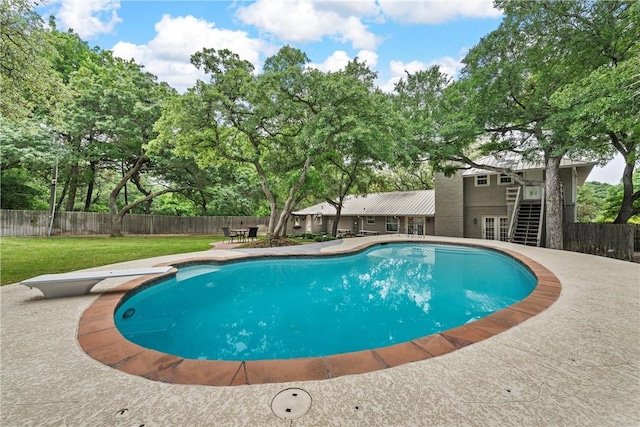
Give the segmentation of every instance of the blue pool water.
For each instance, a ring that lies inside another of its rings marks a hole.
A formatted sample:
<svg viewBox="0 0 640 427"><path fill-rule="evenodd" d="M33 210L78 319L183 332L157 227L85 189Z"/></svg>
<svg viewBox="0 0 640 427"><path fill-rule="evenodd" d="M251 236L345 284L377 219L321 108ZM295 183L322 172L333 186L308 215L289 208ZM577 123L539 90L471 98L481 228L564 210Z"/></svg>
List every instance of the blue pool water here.
<svg viewBox="0 0 640 427"><path fill-rule="evenodd" d="M219 265L202 265L180 268L175 277L133 295L118 308L115 314L116 326L127 339L144 347L191 359L236 360L282 359L320 356L381 347L410 340L462 325L504 308L526 297L536 286L536 279L523 265L507 256L491 250L459 246L399 243L375 246L360 253L338 257L275 258L245 261Z"/></svg>

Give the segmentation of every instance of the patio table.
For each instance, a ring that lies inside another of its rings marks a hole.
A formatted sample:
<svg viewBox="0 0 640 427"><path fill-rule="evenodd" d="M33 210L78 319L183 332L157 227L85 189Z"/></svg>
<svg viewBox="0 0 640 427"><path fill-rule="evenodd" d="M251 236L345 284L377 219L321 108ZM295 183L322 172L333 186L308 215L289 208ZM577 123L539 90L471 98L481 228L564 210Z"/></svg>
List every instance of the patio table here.
<svg viewBox="0 0 640 427"><path fill-rule="evenodd" d="M241 228L243 229L232 229L230 230L236 234L236 236L237 236L242 238L242 242L246 240L246 235L248 231L248 229Z"/></svg>

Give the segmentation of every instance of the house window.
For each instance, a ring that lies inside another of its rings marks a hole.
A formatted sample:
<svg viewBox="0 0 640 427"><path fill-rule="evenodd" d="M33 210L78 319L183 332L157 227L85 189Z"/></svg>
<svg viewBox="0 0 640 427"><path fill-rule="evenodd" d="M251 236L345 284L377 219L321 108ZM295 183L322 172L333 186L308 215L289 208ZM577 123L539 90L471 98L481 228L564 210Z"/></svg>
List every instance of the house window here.
<svg viewBox="0 0 640 427"><path fill-rule="evenodd" d="M368 225L372 225L375 224L375 217L373 216L367 216L366 221L366 222Z"/></svg>
<svg viewBox="0 0 640 427"><path fill-rule="evenodd" d="M300 225L300 218L299 216L295 216L294 219L294 225L295 227L299 227Z"/></svg>
<svg viewBox="0 0 640 427"><path fill-rule="evenodd" d="M489 186L489 176L487 175L477 175L479 176L475 176L475 187L484 187Z"/></svg>
<svg viewBox="0 0 640 427"><path fill-rule="evenodd" d="M315 219L316 219L316 225L322 225L322 215L317 215Z"/></svg>
<svg viewBox="0 0 640 427"><path fill-rule="evenodd" d="M504 174L500 174L498 180L498 184L501 185L506 185L513 184L513 179L511 176Z"/></svg>
<svg viewBox="0 0 640 427"><path fill-rule="evenodd" d="M399 225L399 221L398 218L391 216L387 216L386 219L386 231L389 232L398 232Z"/></svg>

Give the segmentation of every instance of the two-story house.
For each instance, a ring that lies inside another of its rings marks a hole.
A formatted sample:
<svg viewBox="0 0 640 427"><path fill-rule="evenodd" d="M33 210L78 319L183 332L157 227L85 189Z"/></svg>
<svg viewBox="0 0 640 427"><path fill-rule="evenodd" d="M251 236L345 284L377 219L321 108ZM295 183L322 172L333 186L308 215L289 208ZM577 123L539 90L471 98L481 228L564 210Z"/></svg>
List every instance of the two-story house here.
<svg viewBox="0 0 640 427"><path fill-rule="evenodd" d="M510 176L479 168L472 168L459 171L450 178L438 173L435 178L435 235L501 240L531 245L540 245L543 233L544 219L544 186L532 185L521 185ZM563 158L560 165L560 176L562 184L563 222L576 222L577 187L583 185L596 162L579 161ZM545 168L543 163L530 162L515 153L507 153L500 156L489 156L479 159L475 163L500 168L507 168L519 174L526 180L541 181L545 180Z"/></svg>
<svg viewBox="0 0 640 427"><path fill-rule="evenodd" d="M360 235L394 233L492 239L531 245L541 245L544 225L544 185L522 185L507 175L480 168L462 169L450 178L436 173L434 190L426 190L370 194L365 196L350 196L345 200L338 226L338 235ZM595 163L568 159L562 159L560 167L560 176L562 184L563 221L576 222L577 187L584 184ZM335 207L325 202L294 212L293 233L331 233L336 214ZM545 178L545 164L527 161L515 153L507 153L500 156L490 156L479 159L476 163L497 168L507 168L520 175L526 180L542 182Z"/></svg>

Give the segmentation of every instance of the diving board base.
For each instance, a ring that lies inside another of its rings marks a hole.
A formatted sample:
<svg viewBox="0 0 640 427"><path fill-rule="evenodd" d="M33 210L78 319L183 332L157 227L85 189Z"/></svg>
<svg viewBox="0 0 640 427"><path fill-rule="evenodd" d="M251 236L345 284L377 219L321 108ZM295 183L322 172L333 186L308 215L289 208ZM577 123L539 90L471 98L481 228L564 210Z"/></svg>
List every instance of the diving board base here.
<svg viewBox="0 0 640 427"><path fill-rule="evenodd" d="M157 267L100 271L66 273L41 275L21 282L19 284L33 288L37 288L43 293L45 298L54 298L66 296L80 295L89 293L92 288L101 281L108 278L130 276L139 276L155 274L165 274L172 270L173 266L167 266L163 267Z"/></svg>

